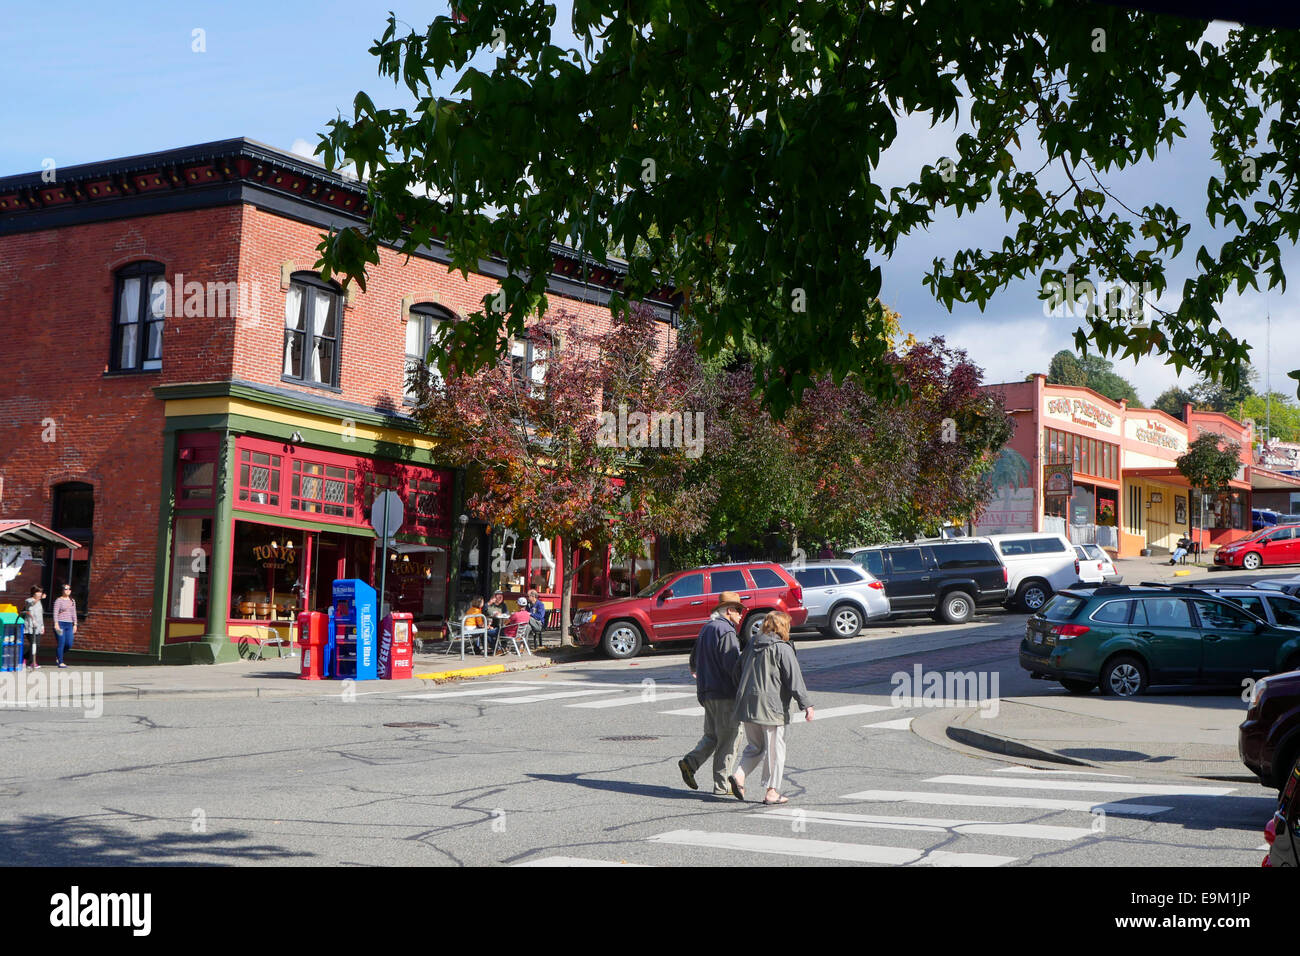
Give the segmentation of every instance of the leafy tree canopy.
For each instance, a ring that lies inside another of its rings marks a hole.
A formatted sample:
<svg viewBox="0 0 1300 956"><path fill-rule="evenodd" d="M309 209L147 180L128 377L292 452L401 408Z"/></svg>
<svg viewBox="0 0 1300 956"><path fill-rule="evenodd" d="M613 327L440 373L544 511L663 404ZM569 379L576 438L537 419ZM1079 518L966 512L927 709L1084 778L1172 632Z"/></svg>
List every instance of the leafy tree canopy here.
<svg viewBox="0 0 1300 956"><path fill-rule="evenodd" d="M1230 480L1235 477L1240 466L1239 455L1240 448L1237 443L1224 439L1216 433L1207 432L1189 444L1188 451L1176 460L1176 466L1193 487L1205 492L1218 492L1226 489Z"/></svg>
<svg viewBox="0 0 1300 956"><path fill-rule="evenodd" d="M1227 230L1227 242L1196 250L1174 307L1147 324L1118 322L1101 310L1083 316L1075 338L1106 355L1166 354L1172 364L1234 383L1248 348L1221 328L1217 308L1229 291L1285 284L1281 253L1300 233L1300 33L1251 27L1235 30L1221 47L1198 42L1207 22L1072 0L983 0L979 3L899 3L892 0L767 0L722 4L706 0L574 0L571 25L579 48L557 41L554 6L540 0L458 0L460 13L412 30L392 18L372 49L380 72L411 96L407 107L381 108L363 91L321 139L327 165L351 163L367 182L373 204L364 227L337 230L321 244L323 268L363 281L381 243L409 250L439 239L460 271L495 255L510 271L502 292L454 331L455 360L466 367L488 364L499 350L501 322L515 335L542 303L554 242L570 243L600 262L614 249L631 250L624 293L635 299L668 282L683 294L707 355L744 339L778 346L755 369L767 403L780 413L821 374L856 375L878 396L902 391L885 354L880 272L903 237L930 226L941 211L995 207L1007 218L1003 237L936 259L924 280L941 304L986 303L1015 279L1143 284L1159 296L1196 220ZM1135 163L1163 160L1185 134L1182 112L1204 108L1218 172L1208 179L1203 211L1112 195L1106 177ZM938 157L900 185L882 183L879 162L906 116L969 124L951 157ZM443 78L456 81L449 97L434 92Z"/></svg>
<svg viewBox="0 0 1300 956"><path fill-rule="evenodd" d="M1190 392L1172 385L1159 395L1153 404L1153 408L1160 410L1176 418L1181 419L1184 411L1185 405L1189 403L1195 404Z"/></svg>
<svg viewBox="0 0 1300 956"><path fill-rule="evenodd" d="M1047 375L1047 381L1054 384L1073 385L1087 387L1115 401L1126 400L1130 407L1142 407L1133 385L1113 370L1113 362L1095 354L1078 356L1067 350L1061 350L1052 358Z"/></svg>
<svg viewBox="0 0 1300 956"><path fill-rule="evenodd" d="M1239 420L1254 419L1256 440L1263 441L1267 436L1290 442L1300 441L1300 406L1283 393L1272 392L1270 408L1265 396L1256 394L1247 397L1229 413Z"/></svg>

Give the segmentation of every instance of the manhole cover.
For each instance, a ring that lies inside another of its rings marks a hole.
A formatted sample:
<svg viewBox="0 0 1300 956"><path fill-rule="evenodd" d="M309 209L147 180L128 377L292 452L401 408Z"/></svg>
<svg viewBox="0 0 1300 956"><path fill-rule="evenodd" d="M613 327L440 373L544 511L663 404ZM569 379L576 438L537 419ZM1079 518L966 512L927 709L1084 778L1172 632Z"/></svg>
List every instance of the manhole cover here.
<svg viewBox="0 0 1300 956"><path fill-rule="evenodd" d="M624 736L611 736L599 738L604 741L621 742L650 741L658 740L658 736L632 735L626 735Z"/></svg>
<svg viewBox="0 0 1300 956"><path fill-rule="evenodd" d="M414 722L393 722L384 724L385 727L396 728L439 728L441 725L437 723L413 721Z"/></svg>

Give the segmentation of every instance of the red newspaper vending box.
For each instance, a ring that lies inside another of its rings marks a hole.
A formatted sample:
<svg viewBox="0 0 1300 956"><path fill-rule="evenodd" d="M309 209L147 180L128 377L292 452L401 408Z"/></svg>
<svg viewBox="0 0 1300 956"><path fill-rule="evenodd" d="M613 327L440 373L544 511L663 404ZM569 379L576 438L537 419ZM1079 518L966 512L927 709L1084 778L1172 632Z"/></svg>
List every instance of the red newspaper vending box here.
<svg viewBox="0 0 1300 956"><path fill-rule="evenodd" d="M328 615L320 612L301 612L298 617L298 642L302 649L300 679L311 680L320 680L325 678L325 659L328 642Z"/></svg>
<svg viewBox="0 0 1300 956"><path fill-rule="evenodd" d="M402 612L394 612L386 616L381 623L378 657L378 676L382 679L410 679L413 675L413 614Z"/></svg>

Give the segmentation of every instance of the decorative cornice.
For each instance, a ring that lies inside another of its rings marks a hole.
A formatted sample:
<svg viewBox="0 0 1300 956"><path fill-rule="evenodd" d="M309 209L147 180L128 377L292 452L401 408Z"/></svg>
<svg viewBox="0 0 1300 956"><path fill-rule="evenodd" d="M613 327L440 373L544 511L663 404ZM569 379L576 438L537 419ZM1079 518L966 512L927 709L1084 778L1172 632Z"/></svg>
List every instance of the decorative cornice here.
<svg viewBox="0 0 1300 956"><path fill-rule="evenodd" d="M310 160L242 137L136 156L0 178L0 236L87 223L223 205L245 203L325 229L364 223L370 207L365 184L330 171ZM613 293L622 293L628 264L612 257L603 264L567 246L552 244L554 264L547 291L603 306ZM660 288L644 301L662 321L674 323L682 296L670 287ZM451 262L444 245L434 241L416 251L415 255L444 263ZM500 259L479 260L478 273L502 279L507 273Z"/></svg>

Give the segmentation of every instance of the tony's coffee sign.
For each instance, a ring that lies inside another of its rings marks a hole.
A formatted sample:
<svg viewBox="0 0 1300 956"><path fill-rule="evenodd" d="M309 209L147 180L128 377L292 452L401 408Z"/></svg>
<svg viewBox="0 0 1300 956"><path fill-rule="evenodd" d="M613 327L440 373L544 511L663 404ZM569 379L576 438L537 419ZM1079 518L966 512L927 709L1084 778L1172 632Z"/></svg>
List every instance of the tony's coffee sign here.
<svg viewBox="0 0 1300 956"><path fill-rule="evenodd" d="M252 548L254 559L260 563L263 568L270 569L284 568L296 564L298 551L293 547L292 542L286 542L282 545L276 542L265 545L257 545Z"/></svg>
<svg viewBox="0 0 1300 956"><path fill-rule="evenodd" d="M1116 419L1113 413L1088 400L1059 397L1047 400L1046 409L1048 414L1069 419L1072 423L1096 429L1101 428L1111 430L1115 428Z"/></svg>

